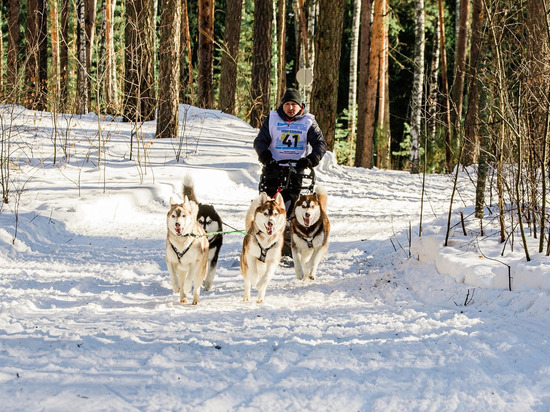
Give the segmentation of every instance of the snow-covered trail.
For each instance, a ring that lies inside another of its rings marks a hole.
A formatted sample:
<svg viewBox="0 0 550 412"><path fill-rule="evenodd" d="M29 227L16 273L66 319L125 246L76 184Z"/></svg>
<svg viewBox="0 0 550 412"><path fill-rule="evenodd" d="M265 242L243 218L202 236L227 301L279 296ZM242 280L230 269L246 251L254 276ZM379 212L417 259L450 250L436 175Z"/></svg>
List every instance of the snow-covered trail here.
<svg viewBox="0 0 550 412"><path fill-rule="evenodd" d="M15 247L10 247L13 224L4 214L0 238L0 410L94 411L121 410L278 411L282 410L431 411L547 411L550 405L550 359L548 355L550 299L546 293L528 290L518 292L472 289L408 260L408 224L417 232L420 200L419 177L400 172L344 168L328 161L319 168L319 182L327 187L332 228L330 250L315 281L298 282L291 267L282 266L268 288L265 304L242 303L243 283L238 269L242 235L228 234L225 238L213 291L202 293L199 306L181 305L171 290L164 262L165 215L170 194L177 191L183 172L193 172L199 200L215 204L223 220L239 229L249 201L256 193L257 166L250 152L227 163L209 158L192 157L186 165L169 165L155 169L154 183L135 185L136 175L109 173L111 189L104 195L100 188L88 189L79 197L74 186L61 195L53 193L59 182L50 170L36 177L33 196L19 218L19 232ZM428 177L425 220L448 210L449 184L446 176ZM215 141L203 136L203 142L218 151ZM466 294L474 293L474 301L464 306Z"/></svg>

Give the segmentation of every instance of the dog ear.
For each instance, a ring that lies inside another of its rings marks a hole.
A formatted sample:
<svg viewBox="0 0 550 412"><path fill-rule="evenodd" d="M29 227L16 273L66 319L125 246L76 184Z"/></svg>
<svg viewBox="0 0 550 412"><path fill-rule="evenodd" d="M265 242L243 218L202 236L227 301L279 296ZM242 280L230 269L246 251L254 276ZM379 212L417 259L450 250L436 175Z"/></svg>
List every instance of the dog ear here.
<svg viewBox="0 0 550 412"><path fill-rule="evenodd" d="M260 205L262 205L271 199L267 194L266 192L262 192L258 198L259 204Z"/></svg>
<svg viewBox="0 0 550 412"><path fill-rule="evenodd" d="M280 194L282 193L277 193L274 198L275 202L283 209L285 209L285 203L282 195Z"/></svg>
<svg viewBox="0 0 550 412"><path fill-rule="evenodd" d="M172 206L176 204L176 203L173 198L174 197L170 197L170 206Z"/></svg>

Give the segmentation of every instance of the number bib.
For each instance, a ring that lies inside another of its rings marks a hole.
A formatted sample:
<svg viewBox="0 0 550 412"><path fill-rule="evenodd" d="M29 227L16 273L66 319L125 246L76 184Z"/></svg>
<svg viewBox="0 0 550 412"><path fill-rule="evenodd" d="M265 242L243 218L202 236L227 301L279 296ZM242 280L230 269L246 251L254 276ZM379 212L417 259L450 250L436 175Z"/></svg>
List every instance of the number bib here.
<svg viewBox="0 0 550 412"><path fill-rule="evenodd" d="M270 113L269 127L272 140L270 145L270 149L274 159L278 161L287 159L296 160L306 155L308 150L307 139L307 132L313 121L313 115L307 114L303 117L290 123L284 122L279 116L275 110Z"/></svg>

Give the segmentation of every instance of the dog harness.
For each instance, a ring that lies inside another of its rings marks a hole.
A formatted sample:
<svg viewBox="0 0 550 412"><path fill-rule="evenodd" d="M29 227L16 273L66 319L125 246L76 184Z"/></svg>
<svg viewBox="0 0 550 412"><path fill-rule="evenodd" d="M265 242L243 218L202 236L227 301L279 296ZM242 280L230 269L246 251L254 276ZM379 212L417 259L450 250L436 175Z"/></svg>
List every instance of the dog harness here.
<svg viewBox="0 0 550 412"><path fill-rule="evenodd" d="M185 250L181 252L178 252L177 248L170 242L170 244L173 250L178 258L178 261L181 262L181 258L187 253L194 242L194 238L193 240Z"/></svg>
<svg viewBox="0 0 550 412"><path fill-rule="evenodd" d="M307 243L309 249L314 247L313 242L314 238L322 231L323 227L321 225L319 228L310 239L307 238L298 234L296 234L296 235Z"/></svg>
<svg viewBox="0 0 550 412"><path fill-rule="evenodd" d="M277 242L276 240L273 244L266 248L263 248L260 243L256 235L254 237L260 250L260 255L257 259L264 263L267 255L267 252L277 244Z"/></svg>

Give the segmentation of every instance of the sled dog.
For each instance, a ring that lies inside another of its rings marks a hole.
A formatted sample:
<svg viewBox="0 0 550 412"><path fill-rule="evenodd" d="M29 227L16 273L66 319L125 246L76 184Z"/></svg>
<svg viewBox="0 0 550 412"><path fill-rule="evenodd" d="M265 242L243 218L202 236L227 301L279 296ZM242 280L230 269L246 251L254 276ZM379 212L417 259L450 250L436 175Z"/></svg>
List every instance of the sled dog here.
<svg viewBox="0 0 550 412"><path fill-rule="evenodd" d="M180 302L185 303L187 299L187 295L193 286L193 305L198 304L200 299L200 288L206 276L208 256L208 244L203 227L197 222L198 204L184 196L184 203L177 203L170 199L170 209L167 214L166 264L171 277L171 281L174 293L180 292Z"/></svg>
<svg viewBox="0 0 550 412"><path fill-rule="evenodd" d="M248 234L244 237L240 263L241 272L244 279L244 301L249 301L251 288L253 286L258 290L257 303L262 303L265 297L266 289L269 282L274 274L281 259L281 251L283 243L283 235L286 224L286 215L284 201L282 196L279 192L272 200L264 191L257 198L253 200L247 213L245 222Z"/></svg>
<svg viewBox="0 0 550 412"><path fill-rule="evenodd" d="M294 207L294 214L295 218L291 220L290 226L291 244L292 253L296 275L298 279L302 280L305 276L312 280L315 279L318 266L328 248L328 240L330 229L330 224L326 214L327 192L324 187L318 186L314 194L306 195L300 195L297 200Z"/></svg>
<svg viewBox="0 0 550 412"><path fill-rule="evenodd" d="M208 256L207 275L203 285L204 289L207 291L211 289L215 277L220 249L223 243L222 224L221 218L212 205L199 203L196 198L194 191L194 184L192 178L186 174L183 185L183 195L192 201L198 204L197 221L203 228L207 235L209 246Z"/></svg>

